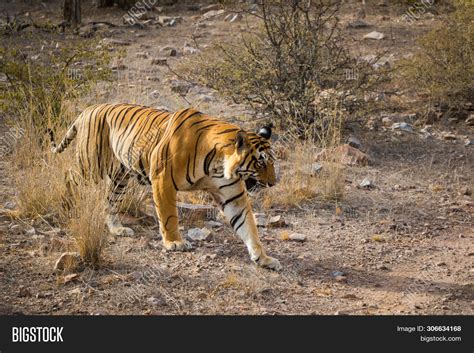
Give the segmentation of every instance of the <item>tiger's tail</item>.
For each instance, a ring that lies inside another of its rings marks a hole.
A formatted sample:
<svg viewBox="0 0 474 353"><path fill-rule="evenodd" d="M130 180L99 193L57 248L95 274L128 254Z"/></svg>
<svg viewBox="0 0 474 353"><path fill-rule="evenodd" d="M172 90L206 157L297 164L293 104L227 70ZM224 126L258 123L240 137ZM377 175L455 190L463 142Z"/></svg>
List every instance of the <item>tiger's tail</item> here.
<svg viewBox="0 0 474 353"><path fill-rule="evenodd" d="M75 138L77 134L77 130L76 123L75 121L68 130L66 134L58 146L56 146L54 135L54 132L50 129L48 129L49 136L51 141L52 147L51 149L52 153L60 153L64 151L69 145L74 138Z"/></svg>

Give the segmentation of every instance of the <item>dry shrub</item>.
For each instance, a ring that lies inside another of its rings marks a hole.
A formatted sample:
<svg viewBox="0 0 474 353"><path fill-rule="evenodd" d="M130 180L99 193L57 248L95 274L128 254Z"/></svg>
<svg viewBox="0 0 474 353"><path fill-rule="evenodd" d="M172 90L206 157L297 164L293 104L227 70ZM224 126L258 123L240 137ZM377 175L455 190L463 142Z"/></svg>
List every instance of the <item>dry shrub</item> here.
<svg viewBox="0 0 474 353"><path fill-rule="evenodd" d="M332 147L339 146L341 139L341 128L344 115L340 108L339 102L332 100L332 104L328 104L324 110L325 114L320 121L321 126L315 130L314 126L305 132L305 136L313 136L303 140L290 134L286 135L284 140L277 141L275 148L279 151L279 155L285 155L285 159L279 162L285 166L281 168L281 177L277 184L273 187L262 191L262 206L266 209L276 205L286 206L299 206L303 203L315 198L326 201L335 200L340 200L343 196L345 184L345 172L343 166L338 161L339 157L332 154L327 154L324 161L320 161L320 169L315 161L315 156L318 149L324 148L336 150Z"/></svg>
<svg viewBox="0 0 474 353"><path fill-rule="evenodd" d="M67 230L84 260L92 266L98 266L105 241L105 225L104 220L105 194L94 186L78 188L71 194L67 193L65 174L75 164L74 147L59 155L51 155L47 127L55 130L57 138L61 138L70 122L77 116L71 108L77 103L76 99L83 95L96 82L108 77L108 54L105 48L97 48L94 41L73 42L67 45L42 51L40 60L32 60L20 50L1 48L0 53L0 72L6 75L8 83L0 85L0 107L8 116L7 123L14 129L22 133L10 142L7 172L15 189L18 208L15 213L18 218L32 218L42 221L50 227L59 227ZM72 208L65 208L67 202Z"/></svg>
<svg viewBox="0 0 474 353"><path fill-rule="evenodd" d="M339 27L338 14L340 2L326 1L301 1L265 0L258 3L258 12L254 14L258 25L257 30L250 26L240 38L223 44L219 44L182 63L178 70L186 79L196 81L219 91L223 96L232 98L235 102L248 104L257 112L268 116L278 125L284 128L296 125L299 129L312 124L321 118L319 108L313 103L321 92L329 88L337 90L347 95L372 83L373 77L370 65L351 56L345 44ZM357 71L357 78L353 80L346 77L347 70Z"/></svg>
<svg viewBox="0 0 474 353"><path fill-rule="evenodd" d="M107 237L108 231L105 223L106 211L106 205L105 201L107 193L107 189L104 182L96 185L80 185L72 196L74 199L74 208L71 213L71 217L67 217L66 226L70 234L75 240L77 248L83 260L88 264L94 267L99 267L101 260L101 256L107 242Z"/></svg>
<svg viewBox="0 0 474 353"><path fill-rule="evenodd" d="M37 218L46 219L50 222L58 222L66 189L64 181L64 172L69 167L70 159L66 155L58 156L52 156L45 152L44 148L38 144L36 138L30 136L32 131L28 128L10 157L7 171L15 188L18 207L17 212L18 217L27 218Z"/></svg>
<svg viewBox="0 0 474 353"><path fill-rule="evenodd" d="M435 104L447 105L451 109L459 109L463 103L470 102L474 100L474 43L474 6L468 1L454 1L456 8L454 12L444 17L442 22L434 29L418 39L421 50L410 60L402 61L402 76L408 87L414 87L429 98L427 102L431 108Z"/></svg>

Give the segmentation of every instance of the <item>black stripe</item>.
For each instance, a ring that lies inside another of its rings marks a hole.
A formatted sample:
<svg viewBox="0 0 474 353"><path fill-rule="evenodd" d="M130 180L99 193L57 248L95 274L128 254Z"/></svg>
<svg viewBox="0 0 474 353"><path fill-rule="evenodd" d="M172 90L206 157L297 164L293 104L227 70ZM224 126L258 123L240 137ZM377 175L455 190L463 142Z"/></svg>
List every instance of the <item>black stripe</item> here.
<svg viewBox="0 0 474 353"><path fill-rule="evenodd" d="M232 129L227 129L222 131L216 134L219 135L224 134L240 130L241 129L235 128L230 128Z"/></svg>
<svg viewBox="0 0 474 353"><path fill-rule="evenodd" d="M206 155L204 163L204 173L207 175L209 175L209 169L210 165L216 154L216 147L218 143L216 143L211 151Z"/></svg>
<svg viewBox="0 0 474 353"><path fill-rule="evenodd" d="M238 230L245 224L248 213L248 211L247 209L244 217L241 223L235 228L235 229L236 234Z"/></svg>
<svg viewBox="0 0 474 353"><path fill-rule="evenodd" d="M189 173L190 156L188 155L187 163L186 168L186 179L189 184L192 185L194 184L191 179Z"/></svg>
<svg viewBox="0 0 474 353"><path fill-rule="evenodd" d="M174 134L180 129L182 125L192 117L196 115L201 114L200 112L196 111L190 115L183 120L173 132L172 136L174 136Z"/></svg>
<svg viewBox="0 0 474 353"><path fill-rule="evenodd" d="M233 216L231 220L230 219L230 223L232 227L233 229L236 223L240 218L245 210L244 208L238 215Z"/></svg>
<svg viewBox="0 0 474 353"><path fill-rule="evenodd" d="M178 218L176 216L172 215L170 216L168 216L167 220L164 226L165 230L168 230L167 227L169 220L174 217L174 218Z"/></svg>
<svg viewBox="0 0 474 353"><path fill-rule="evenodd" d="M198 135L195 146L193 161L193 177L195 177L196 158L197 154L197 150L199 141L202 134L202 133Z"/></svg>
<svg viewBox="0 0 474 353"><path fill-rule="evenodd" d="M234 185L240 181L240 179L236 179L236 180L228 184L219 186L219 189L221 189L225 187L227 187L233 185Z"/></svg>
<svg viewBox="0 0 474 353"><path fill-rule="evenodd" d="M208 128L213 126L220 125L215 123L213 124L207 125L198 129L197 131L196 129L196 133L200 131Z"/></svg>
<svg viewBox="0 0 474 353"><path fill-rule="evenodd" d="M176 191L179 191L179 188L178 188L174 179L173 172L172 164L170 164L170 172L173 185Z"/></svg>
<svg viewBox="0 0 474 353"><path fill-rule="evenodd" d="M142 108L134 112L132 116L130 117L129 122L132 121L137 113L142 112L132 124L128 126L127 127L124 132L119 138L117 145L118 146L120 142L126 141L126 140L130 135L134 129L136 124L140 121L139 117L143 117L141 116L146 113L146 110ZM120 149L119 155L121 155L124 147L124 144ZM128 134L127 132L128 129Z"/></svg>
<svg viewBox="0 0 474 353"><path fill-rule="evenodd" d="M245 194L245 191L242 191L242 192L235 196L227 200L223 203L222 204L222 208L225 208L225 206L232 202L241 197Z"/></svg>
<svg viewBox="0 0 474 353"><path fill-rule="evenodd" d="M192 127L201 123L209 121L209 119L206 119L202 120L195 122L193 124L192 123L190 127Z"/></svg>

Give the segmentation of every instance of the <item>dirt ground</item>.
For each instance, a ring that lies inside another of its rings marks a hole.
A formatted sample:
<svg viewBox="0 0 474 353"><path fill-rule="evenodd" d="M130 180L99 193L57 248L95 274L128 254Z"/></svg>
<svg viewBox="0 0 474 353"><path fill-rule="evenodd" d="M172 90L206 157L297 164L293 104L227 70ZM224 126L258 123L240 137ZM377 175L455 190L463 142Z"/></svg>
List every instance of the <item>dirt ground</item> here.
<svg viewBox="0 0 474 353"><path fill-rule="evenodd" d="M474 203L472 196L474 169L472 145L465 145L461 136L473 137L473 129L462 122L436 125L434 131L452 131L459 138L450 140L434 137L424 138L417 127L413 133L392 131L381 127L370 131L363 122L353 121L348 124L344 133L357 136L372 162L367 167L347 167L345 194L341 203L310 201L294 209L273 208L266 213L282 216L290 226L286 228L259 228L267 253L281 260L284 269L278 273L256 267L249 259L243 243L233 235L227 223L214 229L208 240L196 242L193 252L171 253L163 251L155 225L129 218L135 237L110 237L103 264L99 270L87 269L69 278L53 273L53 266L60 253L53 245L54 241L68 236L42 225L32 236L28 222L13 221L4 213L0 213L0 314L76 314L80 315L115 314L320 314L358 315L395 314L473 314L474 237L472 218ZM178 56L166 58L171 67L188 54L182 52L184 44L197 45L189 37L194 33L200 48L233 35L245 26L245 19L230 24L221 17L207 21L205 27L195 27L201 12L165 7L161 15L183 17L175 26L149 26L145 29L123 26L120 17L125 13L117 8L92 11L89 1L84 1L83 22L108 21L118 26L102 28L96 35L127 51L127 56L122 62L127 68L111 90L100 85L82 104L124 101L177 109L192 104L207 113L234 120L249 113L245 108L234 104L203 87L194 86L184 98L170 90L169 80L176 79L165 66L150 65L151 57L161 57L160 48L170 45L178 49ZM383 47L400 57L416 50L415 37L430 28L437 19L428 17L411 26L400 20L404 11L383 7L367 8L364 20L372 24L372 28L350 29L350 34L359 38L373 29L388 34L390 38L377 43L364 41L359 49L366 54ZM59 22L59 2L50 1L35 6L18 1L0 5L0 13L5 14L15 4L17 12L28 11L30 16ZM0 209L13 201L15 192L6 176L5 161L0 161ZM307 235L306 242L283 241L280 234L287 229ZM65 41L70 36L36 33L45 41ZM341 20L347 23L360 5L354 4L345 10ZM364 178L369 178L375 187L367 189L357 187ZM36 50L41 43L30 42L31 50ZM336 216L336 207L344 212Z"/></svg>

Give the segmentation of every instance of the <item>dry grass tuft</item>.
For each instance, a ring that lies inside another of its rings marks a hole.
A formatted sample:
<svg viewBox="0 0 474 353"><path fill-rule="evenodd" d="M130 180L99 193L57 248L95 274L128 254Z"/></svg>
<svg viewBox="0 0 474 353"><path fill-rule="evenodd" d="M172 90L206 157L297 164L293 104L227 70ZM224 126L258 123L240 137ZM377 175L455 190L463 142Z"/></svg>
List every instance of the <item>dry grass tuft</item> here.
<svg viewBox="0 0 474 353"><path fill-rule="evenodd" d="M83 260L94 268L99 266L101 261L101 256L106 244L108 231L105 224L106 210L105 204L106 194L105 182L97 185L81 185L73 195L74 201L74 208L71 213L71 217L66 221L66 226L70 234L74 238L78 250Z"/></svg>

